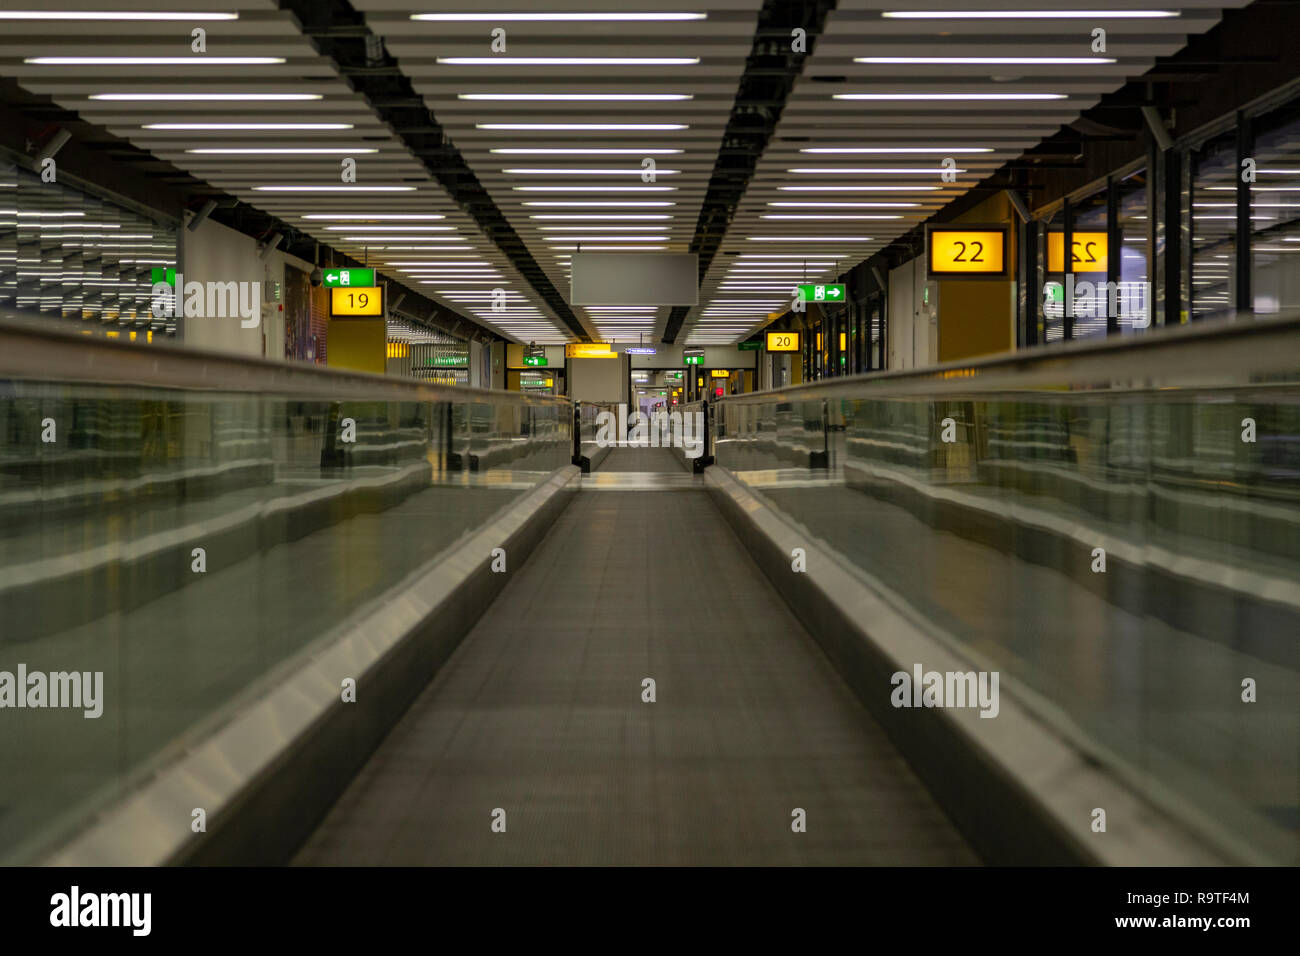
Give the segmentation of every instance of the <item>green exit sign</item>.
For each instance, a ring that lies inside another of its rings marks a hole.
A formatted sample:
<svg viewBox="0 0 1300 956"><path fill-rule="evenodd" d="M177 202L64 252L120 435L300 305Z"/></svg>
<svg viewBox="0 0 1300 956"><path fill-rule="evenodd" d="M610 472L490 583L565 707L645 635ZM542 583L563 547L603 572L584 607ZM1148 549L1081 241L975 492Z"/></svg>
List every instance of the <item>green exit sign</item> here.
<svg viewBox="0 0 1300 956"><path fill-rule="evenodd" d="M544 356L524 356L523 361L525 366L538 367L548 365L548 359Z"/></svg>
<svg viewBox="0 0 1300 956"><path fill-rule="evenodd" d="M742 342L737 345L737 349L742 351L759 350L762 344L760 341L745 341L747 342Z"/></svg>
<svg viewBox="0 0 1300 956"><path fill-rule="evenodd" d="M368 288L376 286L375 275L375 270L371 268L344 268L342 269L328 269L323 272L323 286L328 287L358 287Z"/></svg>
<svg viewBox="0 0 1300 956"><path fill-rule="evenodd" d="M685 355L684 360L685 364L692 365L702 365L703 361L703 355Z"/></svg>
<svg viewBox="0 0 1300 956"><path fill-rule="evenodd" d="M152 284L165 283L173 287L176 283L176 269L173 267L151 267L151 280Z"/></svg>
<svg viewBox="0 0 1300 956"><path fill-rule="evenodd" d="M842 284L821 285L817 284L802 284L797 286L799 297L802 301L824 301L836 303L846 302L846 286Z"/></svg>

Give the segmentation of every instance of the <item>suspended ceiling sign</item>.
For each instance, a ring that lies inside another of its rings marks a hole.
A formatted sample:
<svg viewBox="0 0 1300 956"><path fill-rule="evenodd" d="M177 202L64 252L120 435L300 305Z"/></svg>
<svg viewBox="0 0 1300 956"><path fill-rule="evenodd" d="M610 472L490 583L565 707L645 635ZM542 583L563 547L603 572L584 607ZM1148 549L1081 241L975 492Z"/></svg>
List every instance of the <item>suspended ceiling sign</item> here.
<svg viewBox="0 0 1300 956"><path fill-rule="evenodd" d="M927 279L949 278L968 279L1005 279L1008 275L1008 265L1005 253L1007 230L1003 225L973 226L959 226L930 224L927 228Z"/></svg>
<svg viewBox="0 0 1300 956"><path fill-rule="evenodd" d="M565 358L617 358L618 354L611 351L609 343L570 343L565 346Z"/></svg>
<svg viewBox="0 0 1300 956"><path fill-rule="evenodd" d="M575 253L571 260L572 273L570 304L586 306L695 306L698 302L699 268L697 254L648 253Z"/></svg>

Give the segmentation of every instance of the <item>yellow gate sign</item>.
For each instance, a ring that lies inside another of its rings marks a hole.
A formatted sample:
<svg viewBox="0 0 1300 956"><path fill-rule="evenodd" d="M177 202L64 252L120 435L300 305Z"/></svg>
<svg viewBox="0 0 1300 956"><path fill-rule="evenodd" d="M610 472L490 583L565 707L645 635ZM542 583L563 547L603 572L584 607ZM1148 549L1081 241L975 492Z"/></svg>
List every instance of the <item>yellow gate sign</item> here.
<svg viewBox="0 0 1300 956"><path fill-rule="evenodd" d="M927 278L933 279L992 278L999 279L1007 277L1006 246L1007 228L1000 226L964 226L932 225L927 230Z"/></svg>
<svg viewBox="0 0 1300 956"><path fill-rule="evenodd" d="M766 349L770 352L794 352L800 350L800 341L799 332L766 332Z"/></svg>
<svg viewBox="0 0 1300 956"><path fill-rule="evenodd" d="M352 317L356 316L377 317L384 316L382 288L377 286L370 287L330 287L330 316L335 317Z"/></svg>
<svg viewBox="0 0 1300 956"><path fill-rule="evenodd" d="M1104 232L1073 232L1071 236L1072 252L1072 271L1078 273L1106 272L1108 268L1108 234ZM1064 247L1064 232L1049 232L1047 238L1047 271L1058 273L1065 271L1063 251Z"/></svg>

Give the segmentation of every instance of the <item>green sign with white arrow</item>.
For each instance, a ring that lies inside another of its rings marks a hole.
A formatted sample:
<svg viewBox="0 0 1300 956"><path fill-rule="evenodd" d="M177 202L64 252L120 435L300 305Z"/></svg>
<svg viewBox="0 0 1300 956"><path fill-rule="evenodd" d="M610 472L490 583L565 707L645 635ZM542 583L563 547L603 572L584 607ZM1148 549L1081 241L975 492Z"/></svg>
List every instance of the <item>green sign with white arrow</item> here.
<svg viewBox="0 0 1300 956"><path fill-rule="evenodd" d="M375 270L371 268L344 268L340 269L328 269L323 272L323 286L328 287L372 287L376 286L375 277Z"/></svg>
<svg viewBox="0 0 1300 956"><path fill-rule="evenodd" d="M841 284L820 285L816 284L801 284L797 286L799 298L804 301L823 301L835 303L844 303L847 298L845 285Z"/></svg>

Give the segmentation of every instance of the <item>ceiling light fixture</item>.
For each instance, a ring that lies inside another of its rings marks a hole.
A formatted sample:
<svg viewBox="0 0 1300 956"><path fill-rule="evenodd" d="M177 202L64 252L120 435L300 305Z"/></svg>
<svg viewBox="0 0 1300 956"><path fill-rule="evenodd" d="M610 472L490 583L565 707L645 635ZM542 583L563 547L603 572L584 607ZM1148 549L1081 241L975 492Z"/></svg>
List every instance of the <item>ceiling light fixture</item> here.
<svg viewBox="0 0 1300 956"><path fill-rule="evenodd" d="M285 64L286 60L282 57L251 56L235 57L217 57L204 55L183 57L177 56L48 56L24 58L23 63L34 65L65 66L228 66Z"/></svg>
<svg viewBox="0 0 1300 956"><path fill-rule="evenodd" d="M436 58L437 64L459 66L490 66L494 67L513 66L671 66L695 65L700 62L698 57L522 57L496 56L484 57L452 56Z"/></svg>

